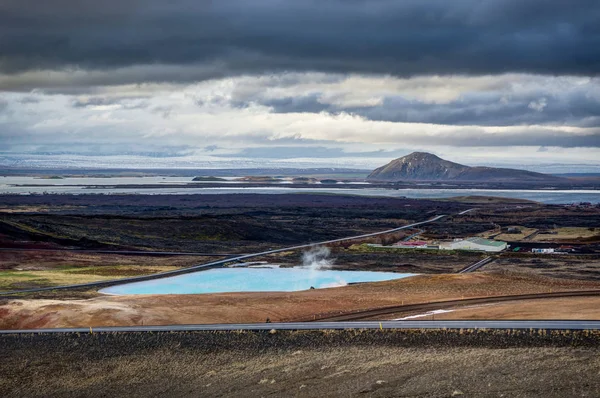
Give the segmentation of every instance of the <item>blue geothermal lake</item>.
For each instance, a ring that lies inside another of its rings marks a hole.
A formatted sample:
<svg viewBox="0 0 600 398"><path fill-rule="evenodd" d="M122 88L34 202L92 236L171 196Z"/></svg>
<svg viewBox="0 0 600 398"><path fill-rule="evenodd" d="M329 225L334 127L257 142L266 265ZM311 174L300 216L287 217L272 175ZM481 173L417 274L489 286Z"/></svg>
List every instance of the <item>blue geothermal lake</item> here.
<svg viewBox="0 0 600 398"><path fill-rule="evenodd" d="M416 274L408 274L384 272L354 271L313 270L304 268L277 268L273 269L255 268L235 268L233 269L215 269L154 280L130 283L110 287L100 290L101 293L117 295L150 294L190 294L209 293L244 292L296 291L307 290L311 287L320 288L343 286L349 283L382 281L405 278Z"/></svg>

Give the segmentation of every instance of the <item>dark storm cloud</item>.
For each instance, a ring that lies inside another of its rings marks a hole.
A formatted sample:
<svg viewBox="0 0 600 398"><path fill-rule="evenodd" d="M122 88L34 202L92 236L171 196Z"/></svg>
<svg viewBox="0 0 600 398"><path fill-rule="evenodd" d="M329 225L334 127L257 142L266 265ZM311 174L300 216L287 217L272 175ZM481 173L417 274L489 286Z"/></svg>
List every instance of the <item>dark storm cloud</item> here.
<svg viewBox="0 0 600 398"><path fill-rule="evenodd" d="M514 125L561 124L583 127L600 127L600 99L579 93L567 94L550 94L542 91L538 94L530 94L519 97L514 95L507 101L502 93L470 93L447 103L431 103L394 96L384 98L382 103L374 106L346 107L328 103L322 99L319 94L291 97L262 99L255 96L249 101L270 107L274 113L313 113L326 112L335 114L344 112L358 115L370 120L381 121L454 125L509 126ZM236 101L235 106L242 107L246 105Z"/></svg>
<svg viewBox="0 0 600 398"><path fill-rule="evenodd" d="M457 131L447 134L442 134L431 137L424 137L417 135L405 135L398 138L398 149L381 150L360 152L345 150L336 146L336 141L323 141L322 143L330 146L307 146L308 139L296 146L262 146L242 149L234 154L216 154L217 157L238 157L262 159L326 158L342 158L346 157L363 158L396 158L408 154L411 150L401 149L403 145L423 145L424 150L432 145L470 147L539 146L538 152L544 152L548 151L547 147L577 148L581 147L594 148L600 148L600 130L588 135L570 135L560 131L544 130L525 130L521 133L507 134L494 134L484 133L476 128L471 130Z"/></svg>
<svg viewBox="0 0 600 398"><path fill-rule="evenodd" d="M583 127L600 127L600 100L590 97L563 97L551 95L527 96L504 101L500 94L488 96L473 94L445 104L432 104L415 101L409 101L399 97L385 99L382 105L377 107L348 109L347 111L359 114L369 119L399 122L414 122L456 125L468 125L499 126L549 124L564 124Z"/></svg>
<svg viewBox="0 0 600 398"><path fill-rule="evenodd" d="M320 102L318 93L305 96L287 97L272 99L268 99L260 102L261 105L272 107L275 113L294 113L298 112L303 113L318 113L324 111L341 111L332 105Z"/></svg>
<svg viewBox="0 0 600 398"><path fill-rule="evenodd" d="M336 72L381 73L403 76L422 74L492 74L510 72L597 75L600 69L600 3L596 0L454 0L344 0L259 0L255 1L237 0L208 1L180 0L166 2L162 0L56 0L48 3L35 0L4 0L0 6L0 72L8 74L31 70L59 69L71 67L90 70L109 69L143 65L195 65L199 70L185 74L161 73L114 75L118 82L131 81L204 79L229 75L287 70ZM113 82L109 73L98 78L104 83Z"/></svg>
<svg viewBox="0 0 600 398"><path fill-rule="evenodd" d="M465 130L455 132L437 137L432 137L428 142L433 145L447 145L461 147L492 147L515 146L538 146L572 148L584 147L593 148L600 148L600 130L595 130L585 135L578 135L570 134L564 131L560 131L548 129L525 129L521 132L512 134L502 133L495 134L491 133L484 133L476 128L470 129L465 127ZM422 144L425 140L421 139Z"/></svg>

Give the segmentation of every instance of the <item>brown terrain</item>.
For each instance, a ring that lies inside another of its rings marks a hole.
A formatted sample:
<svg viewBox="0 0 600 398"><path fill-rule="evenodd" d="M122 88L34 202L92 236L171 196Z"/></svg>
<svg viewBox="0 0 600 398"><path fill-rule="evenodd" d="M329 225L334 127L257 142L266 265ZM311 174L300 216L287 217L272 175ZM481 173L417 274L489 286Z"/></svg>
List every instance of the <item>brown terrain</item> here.
<svg viewBox="0 0 600 398"><path fill-rule="evenodd" d="M501 301L497 297L524 294L600 290L600 266L597 242L600 213L597 208L553 206L471 197L456 202L307 195L188 195L120 196L96 195L3 197L5 211L0 213L0 247L26 249L0 251L0 290L77 283L153 273L209 261L211 257L128 256L112 254L43 251L38 249L147 250L243 253L387 229L440 214L453 214L474 206L478 210L461 216L452 216L417 230L409 230L371 242L389 244L419 232L424 239L436 240L500 232L513 225L528 231L559 231L542 235L554 244L576 243L583 232L587 240L576 255L533 255L529 253L504 253L474 274L455 273L487 255L481 253L372 250L356 241L330 247L335 269L410 272L421 275L394 281L294 292L126 296L107 296L92 288L2 296L0 300L0 329L71 327L91 328L89 333L0 335L0 397L201 396L288 396L311 397L335 396L530 397L598 396L600 367L598 344L600 334L593 331L386 330L141 333L97 333L94 328L104 326L266 322L330 319L349 316L355 319L559 319L600 319L600 295ZM290 267L301 263L301 253L288 252L260 259ZM476 299L479 304L459 303L446 301Z"/></svg>
<svg viewBox="0 0 600 398"><path fill-rule="evenodd" d="M297 292L247 293L233 293L190 295L103 296L80 300L39 299L35 300L7 299L0 306L0 329L22 329L52 327L90 327L105 326L264 322L268 317L272 322L316 319L375 308L470 298L567 291L600 289L600 283L505 274L476 273L468 274L418 276L399 280ZM596 319L600 313L600 309L596 312L588 312L587 316Z"/></svg>
<svg viewBox="0 0 600 398"><path fill-rule="evenodd" d="M469 306L452 309L451 312L443 313L439 313L418 318L425 320L435 318L436 320L449 319L503 319L522 320L526 319L565 320L600 320L600 297L589 296L587 297L559 298L555 299L550 298L538 300L523 300L505 303L488 304L475 306Z"/></svg>
<svg viewBox="0 0 600 398"><path fill-rule="evenodd" d="M128 196L80 195L3 196L5 209L18 209L0 215L0 282L0 291L100 281L159 272L205 262L226 253L243 253L388 229L441 214L454 215L422 227L375 239L371 243L390 244L413 234L421 234L417 239L449 239L505 230L510 226L518 226L525 231L559 231L548 236L557 245L568 243L584 232L589 242L579 254L540 256L529 253L503 253L476 273L457 275L459 271L487 256L482 253L469 252L373 250L361 241L344 242L330 247L334 269L409 272L421 275L403 280L288 293L229 293L206 295L127 296L105 296L92 289L53 291L5 296L0 300L0 328L32 328L41 327L205 323L231 323L325 319L385 307L471 298L565 291L600 289L600 262L595 243L600 217L598 207L545 205L480 198L462 198L459 202L303 194L299 195L135 195ZM59 249L191 251L216 254L214 257L126 255L39 250L48 248ZM541 304L545 299L529 303L523 318L566 318L572 306L550 312ZM500 310L514 312L510 303L497 303L483 307L444 307L446 319L493 308L501 319ZM274 256L256 259L288 266L300 265L302 252L285 252ZM582 298L568 298L581 302L581 317L597 320L598 312ZM400 310L393 317L421 315L416 309ZM462 215L455 214L472 206L464 201L476 201L478 210ZM389 319L391 315L387 314L377 319Z"/></svg>
<svg viewBox="0 0 600 398"><path fill-rule="evenodd" d="M500 271L508 269L520 273L558 278L578 279L591 281L592 280L600 281L600 256L547 255L530 255L508 256L504 256L499 258L485 267L485 271Z"/></svg>
<svg viewBox="0 0 600 398"><path fill-rule="evenodd" d="M91 333L56 335L0 336L0 394L5 397L188 397L207 396L214 397L267 396L328 397L333 396L356 397L566 397L574 396L595 397L600 389L600 353L597 334L590 332L550 332L439 331L435 332L379 330L365 331L252 332L138 333Z"/></svg>

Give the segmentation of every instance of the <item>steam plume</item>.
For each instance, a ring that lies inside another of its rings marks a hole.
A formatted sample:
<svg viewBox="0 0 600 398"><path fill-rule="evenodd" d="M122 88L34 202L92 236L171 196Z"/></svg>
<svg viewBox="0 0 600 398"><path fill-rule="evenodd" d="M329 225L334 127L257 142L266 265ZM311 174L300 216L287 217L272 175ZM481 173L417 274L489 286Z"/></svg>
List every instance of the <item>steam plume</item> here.
<svg viewBox="0 0 600 398"><path fill-rule="evenodd" d="M329 258L330 250L325 246L316 246L311 248L307 251L303 253L302 258L302 266L309 269L313 271L320 270L329 269L333 264L334 260Z"/></svg>

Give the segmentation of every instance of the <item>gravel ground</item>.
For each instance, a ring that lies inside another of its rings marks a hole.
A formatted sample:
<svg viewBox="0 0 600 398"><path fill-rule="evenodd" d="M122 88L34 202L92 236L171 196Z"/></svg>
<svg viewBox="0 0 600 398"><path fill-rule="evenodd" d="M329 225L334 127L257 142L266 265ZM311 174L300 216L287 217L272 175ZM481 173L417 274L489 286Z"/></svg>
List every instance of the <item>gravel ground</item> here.
<svg viewBox="0 0 600 398"><path fill-rule="evenodd" d="M469 334L441 332L422 339L424 333L374 332L345 332L318 332L272 336L268 332L258 337L249 333L193 334L158 334L126 336L83 335L74 337L2 337L3 348L0 352L0 394L5 397L97 397L120 396L145 397L263 397L355 397L414 397L534 397L597 396L600 392L600 350L595 339L585 347L568 347L574 340L566 338L557 346L552 340L524 335L507 339L493 333L469 340Z"/></svg>

